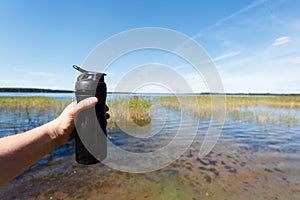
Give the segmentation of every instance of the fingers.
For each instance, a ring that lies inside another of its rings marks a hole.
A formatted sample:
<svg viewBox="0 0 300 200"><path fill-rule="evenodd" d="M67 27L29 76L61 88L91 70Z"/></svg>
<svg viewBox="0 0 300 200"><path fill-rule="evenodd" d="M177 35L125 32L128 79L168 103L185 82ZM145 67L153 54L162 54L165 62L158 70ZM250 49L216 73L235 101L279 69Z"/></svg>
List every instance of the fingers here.
<svg viewBox="0 0 300 200"><path fill-rule="evenodd" d="M95 106L98 101L99 100L95 97L90 97L88 98L87 98L81 101L76 105L75 104L74 111L74 115L76 115L83 110L90 108L94 106Z"/></svg>
<svg viewBox="0 0 300 200"><path fill-rule="evenodd" d="M99 100L95 97L91 97L87 98L81 101L76 105L75 106L73 111L75 116L80 112L83 110L90 108L96 105L98 101ZM109 119L110 118L110 114L106 113L106 119ZM109 111L109 108L106 104L106 112Z"/></svg>
<svg viewBox="0 0 300 200"><path fill-rule="evenodd" d="M110 118L110 114L108 113L106 113L106 119L109 119ZM105 106L106 108L106 112L110 111L109 110L109 108L106 104Z"/></svg>

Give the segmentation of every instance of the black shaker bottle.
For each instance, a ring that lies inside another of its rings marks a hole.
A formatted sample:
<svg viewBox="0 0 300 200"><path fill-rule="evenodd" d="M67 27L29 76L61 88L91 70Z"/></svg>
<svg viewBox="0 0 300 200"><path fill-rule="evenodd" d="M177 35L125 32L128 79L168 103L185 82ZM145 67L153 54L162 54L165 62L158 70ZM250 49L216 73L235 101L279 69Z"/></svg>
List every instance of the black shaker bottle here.
<svg viewBox="0 0 300 200"><path fill-rule="evenodd" d="M75 94L77 103L86 98L95 96L98 100L97 104L92 108L81 111L77 116L75 120L75 130L74 128L75 141L76 161L81 164L89 165L97 163L100 161L105 159L107 154L107 132L106 128L107 124L106 117L106 100L107 92L106 85L104 81L104 76L107 74L87 71L73 64L73 68L81 72L77 79L75 86ZM93 155L89 153L93 151ZM81 135L79 137L78 131ZM86 146L83 144L88 144Z"/></svg>

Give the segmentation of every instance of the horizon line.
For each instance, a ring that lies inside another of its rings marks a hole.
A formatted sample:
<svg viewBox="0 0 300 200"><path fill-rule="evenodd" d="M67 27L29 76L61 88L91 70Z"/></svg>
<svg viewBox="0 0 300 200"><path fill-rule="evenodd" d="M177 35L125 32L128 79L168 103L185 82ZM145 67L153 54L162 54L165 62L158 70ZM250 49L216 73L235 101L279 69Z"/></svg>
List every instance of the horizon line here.
<svg viewBox="0 0 300 200"><path fill-rule="evenodd" d="M157 92L115 92L109 91L106 93L111 94L155 94L162 95L160 94L171 95L266 95L289 95L300 96L300 93L288 93L268 92L226 92L222 93L212 92L203 92L183 93L177 93ZM10 87L0 87L0 92L14 92L19 93L17 92L32 93L34 92L39 93L74 93L74 90L61 89L57 89L37 88L32 88Z"/></svg>

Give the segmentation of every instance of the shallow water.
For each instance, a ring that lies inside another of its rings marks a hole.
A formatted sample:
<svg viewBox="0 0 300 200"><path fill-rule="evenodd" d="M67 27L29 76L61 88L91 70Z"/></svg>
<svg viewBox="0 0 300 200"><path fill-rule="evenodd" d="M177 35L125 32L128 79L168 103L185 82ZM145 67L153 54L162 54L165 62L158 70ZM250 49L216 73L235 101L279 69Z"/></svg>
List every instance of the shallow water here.
<svg viewBox="0 0 300 200"><path fill-rule="evenodd" d="M72 143L58 148L49 154L13 181L0 190L0 199L125 199L234 199L299 199L300 191L300 124L289 125L239 121L228 119L223 127L221 136L211 152L205 158L198 158L199 149L203 141L205 133L209 125L209 119L200 119L198 132L190 148L177 160L164 168L152 172L139 174L123 172L112 169L100 163L92 166L85 166L77 164L74 158L74 148ZM145 135L158 131L156 135L149 138L139 139L129 136L120 130L120 126L110 123L109 134L114 144L128 151L135 152L150 152L163 147L173 139L180 125L188 127L196 119L191 116L184 115L182 122L180 112L170 109L156 109L149 127L142 130ZM14 129L7 127L0 129L1 136ZM185 137L181 137L177 142L183 142L191 136L187 131ZM50 116L40 116L40 122L49 120Z"/></svg>

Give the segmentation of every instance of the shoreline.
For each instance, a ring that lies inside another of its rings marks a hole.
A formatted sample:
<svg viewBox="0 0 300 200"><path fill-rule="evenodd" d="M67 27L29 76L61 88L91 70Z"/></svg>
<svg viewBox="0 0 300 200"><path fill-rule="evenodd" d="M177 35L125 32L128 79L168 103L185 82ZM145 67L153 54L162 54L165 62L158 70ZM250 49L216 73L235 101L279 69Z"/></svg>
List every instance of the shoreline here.
<svg viewBox="0 0 300 200"><path fill-rule="evenodd" d="M181 95L186 96L184 95L191 96L199 96L216 95L237 96L300 96L300 93L278 93L260 92L262 93L256 92L239 92L233 93L235 92L221 93L212 93L208 92L192 93L180 93L176 94L170 93L146 92L142 93L128 92L110 92L109 90L108 94L120 94L143 95L141 94L150 95L163 95L172 96ZM5 87L0 87L0 93L10 92L21 93L74 93L74 90L55 89L37 88L25 88Z"/></svg>
<svg viewBox="0 0 300 200"><path fill-rule="evenodd" d="M72 93L75 91L69 90L52 89L51 89L31 88L0 88L0 92L7 92L24 93Z"/></svg>

